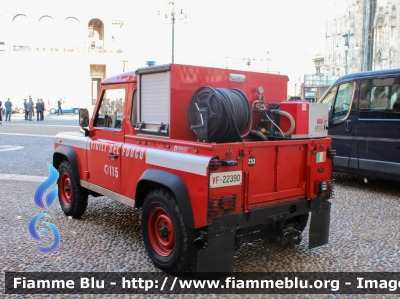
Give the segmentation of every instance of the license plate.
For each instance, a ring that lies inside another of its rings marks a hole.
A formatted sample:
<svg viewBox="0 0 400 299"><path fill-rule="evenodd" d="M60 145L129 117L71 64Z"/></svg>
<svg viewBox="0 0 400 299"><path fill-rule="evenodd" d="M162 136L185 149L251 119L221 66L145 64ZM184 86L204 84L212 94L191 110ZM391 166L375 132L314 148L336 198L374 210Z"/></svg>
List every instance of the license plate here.
<svg viewBox="0 0 400 299"><path fill-rule="evenodd" d="M210 188L226 187L227 186L241 185L242 183L242 171L233 171L231 172L211 173L210 176Z"/></svg>

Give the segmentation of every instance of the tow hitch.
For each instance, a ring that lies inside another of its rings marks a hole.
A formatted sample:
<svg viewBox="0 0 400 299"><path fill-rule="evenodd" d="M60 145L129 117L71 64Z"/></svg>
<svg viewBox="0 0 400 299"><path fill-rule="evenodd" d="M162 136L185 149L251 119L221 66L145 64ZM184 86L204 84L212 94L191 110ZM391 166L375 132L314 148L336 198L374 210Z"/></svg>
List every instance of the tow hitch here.
<svg viewBox="0 0 400 299"><path fill-rule="evenodd" d="M288 243L293 243L291 244L297 245L301 242L302 238L302 234L301 231L299 231L291 227L286 229L285 229L282 231L282 235L281 244L284 245Z"/></svg>

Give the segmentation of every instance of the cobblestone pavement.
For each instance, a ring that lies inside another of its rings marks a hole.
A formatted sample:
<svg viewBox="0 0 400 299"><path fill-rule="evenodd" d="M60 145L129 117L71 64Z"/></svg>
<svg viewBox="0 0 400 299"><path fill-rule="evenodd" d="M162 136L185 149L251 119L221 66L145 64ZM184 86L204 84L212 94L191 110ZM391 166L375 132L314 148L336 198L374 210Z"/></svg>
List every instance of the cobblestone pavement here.
<svg viewBox="0 0 400 299"><path fill-rule="evenodd" d="M27 225L31 218L41 211L33 202L32 198L39 182L2 180L0 175L0 195L1 241L0 248L2 271L0 277L0 297L15 298L93 298L113 297L131 298L127 295L80 295L62 295L56 296L36 295L30 296L4 295L4 271L65 271L160 272L150 261L144 248L140 227L140 210L136 210L104 197L90 200L87 211L81 219L70 219L64 215L58 203L54 203L47 212L51 217L51 222L58 227L61 237L60 245L56 250L48 254L43 254L35 248L36 242L27 233ZM263 241L243 245L235 254L234 271L287 272L323 272L367 272L400 271L400 184L395 182L373 179L368 184L364 184L361 177L352 175L336 174L336 189L332 209L330 244L309 251L306 240L298 246L285 248ZM0 173L9 173L42 176L48 176L47 163L51 163L53 144L52 136L58 131L78 130L77 123L77 115L48 117L44 122L26 124L25 120L14 117L12 122L0 126L0 152L1 162ZM338 298L340 295L274 295L185 295L169 296L165 295L163 298L298 298ZM342 298L400 298L400 295L343 295ZM2 151L7 146L24 146L21 149ZM137 296L132 298L161 298L161 295ZM34 134L43 136L29 136L16 134ZM303 240L309 239L306 232Z"/></svg>

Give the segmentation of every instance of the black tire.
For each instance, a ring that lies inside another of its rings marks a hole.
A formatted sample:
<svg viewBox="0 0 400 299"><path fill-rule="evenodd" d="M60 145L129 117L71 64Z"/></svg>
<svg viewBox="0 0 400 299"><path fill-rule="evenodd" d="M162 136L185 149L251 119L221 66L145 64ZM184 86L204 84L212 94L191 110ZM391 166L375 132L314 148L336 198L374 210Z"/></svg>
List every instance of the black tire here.
<svg viewBox="0 0 400 299"><path fill-rule="evenodd" d="M51 114L55 114L56 113L56 109L52 108L51 107L50 112Z"/></svg>
<svg viewBox="0 0 400 299"><path fill-rule="evenodd" d="M87 206L88 200L88 193L87 189L81 187L79 182L77 178L75 178L70 163L67 161L63 161L60 165L58 169L59 174L58 185L58 195L60 204L63 211L67 216L80 217L84 214Z"/></svg>
<svg viewBox="0 0 400 299"><path fill-rule="evenodd" d="M80 109L76 108L73 110L74 114L79 114L79 110Z"/></svg>
<svg viewBox="0 0 400 299"><path fill-rule="evenodd" d="M142 208L142 214L141 225L144 244L150 258L157 267L167 272L179 272L189 268L193 265L196 257L197 250L194 244L194 231L185 226L184 222L175 198L173 194L167 190L159 188L152 191L147 195Z"/></svg>

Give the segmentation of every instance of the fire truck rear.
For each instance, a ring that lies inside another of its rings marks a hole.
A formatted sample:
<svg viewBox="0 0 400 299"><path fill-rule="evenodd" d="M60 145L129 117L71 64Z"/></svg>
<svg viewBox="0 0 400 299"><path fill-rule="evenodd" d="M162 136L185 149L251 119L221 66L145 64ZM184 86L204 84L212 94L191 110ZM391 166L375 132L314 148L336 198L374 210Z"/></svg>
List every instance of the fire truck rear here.
<svg viewBox="0 0 400 299"><path fill-rule="evenodd" d="M234 250L242 244L260 239L298 244L310 217L309 248L328 244L332 188L332 159L335 153L331 148L331 139L327 137L328 106L321 104L286 100L288 77L279 75L173 64L142 68L107 79L101 85L98 99L91 117L87 110L80 110L79 120L82 130L78 132L60 133L56 136L53 164L59 171L59 200L65 215L78 217L84 214L90 196L104 195L134 208L141 208L141 223L144 245L154 264L165 271L175 272L190 268L197 261L197 270L201 272L233 271Z"/></svg>

